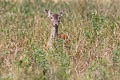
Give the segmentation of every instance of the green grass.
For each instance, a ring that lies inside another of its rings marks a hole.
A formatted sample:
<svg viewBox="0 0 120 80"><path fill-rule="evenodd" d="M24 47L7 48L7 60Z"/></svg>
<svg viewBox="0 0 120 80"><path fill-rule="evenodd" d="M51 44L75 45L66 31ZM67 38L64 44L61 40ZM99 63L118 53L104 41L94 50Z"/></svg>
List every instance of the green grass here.
<svg viewBox="0 0 120 80"><path fill-rule="evenodd" d="M0 3L0 80L119 80L120 76L120 4L120 0L111 0L111 2L106 4L107 3L92 0L90 1L86 0L82 1L80 0L77 2L71 1L73 2L63 2L55 3L51 1L48 1L44 3L40 0L25 0L21 3L2 0ZM51 25L50 21L44 13L44 9L49 9L53 12L59 13L59 11L64 10L65 12L64 16L62 17L61 22L59 28L59 33L64 33L69 35L70 40L70 44L68 45L69 49L69 53L67 53L63 46L64 40L57 40L57 46L55 42L53 50L45 51L44 47L49 37Z"/></svg>

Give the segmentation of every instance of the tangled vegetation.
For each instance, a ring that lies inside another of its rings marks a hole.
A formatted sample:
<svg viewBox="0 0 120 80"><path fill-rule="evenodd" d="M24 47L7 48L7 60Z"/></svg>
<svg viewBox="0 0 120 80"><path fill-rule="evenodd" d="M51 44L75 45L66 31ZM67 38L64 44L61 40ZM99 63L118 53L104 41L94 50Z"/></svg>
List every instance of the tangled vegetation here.
<svg viewBox="0 0 120 80"><path fill-rule="evenodd" d="M119 80L120 78L120 0L106 0L106 2L102 2L105 0L83 0L64 2L61 1L57 3L50 1L43 2L40 0L21 0L21 3L17 1L11 0L0 0L0 80ZM65 13L61 20L59 27L59 33L63 33L69 35L70 41L69 46L68 44L69 50L68 54L63 47L64 40L58 40L58 44L54 48L53 50L47 51L44 48L45 45L48 39L51 26L50 20L47 17L44 12L44 9L49 9L53 12L57 12L57 13L61 10L65 10Z"/></svg>

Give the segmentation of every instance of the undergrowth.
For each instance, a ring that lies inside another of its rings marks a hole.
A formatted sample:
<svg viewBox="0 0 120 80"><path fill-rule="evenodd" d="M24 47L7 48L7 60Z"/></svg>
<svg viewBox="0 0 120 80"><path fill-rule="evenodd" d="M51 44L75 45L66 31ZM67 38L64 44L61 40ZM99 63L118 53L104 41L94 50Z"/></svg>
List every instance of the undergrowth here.
<svg viewBox="0 0 120 80"><path fill-rule="evenodd" d="M49 1L43 2L40 0L24 0L23 2L7 0L1 0L0 3L0 80L119 80L120 76L120 7L120 0L110 0L110 2L103 2L99 0L98 1L92 0L83 0L63 2L54 3L53 1ZM59 33L63 33L69 35L70 41L69 46L69 54L64 48L64 40L57 40L57 44L55 44L53 49L48 51L45 50L45 45L49 37L51 25L50 21L44 13L44 9L49 9L53 12L57 13L62 10L66 11L63 17L62 16L61 22L59 26Z"/></svg>

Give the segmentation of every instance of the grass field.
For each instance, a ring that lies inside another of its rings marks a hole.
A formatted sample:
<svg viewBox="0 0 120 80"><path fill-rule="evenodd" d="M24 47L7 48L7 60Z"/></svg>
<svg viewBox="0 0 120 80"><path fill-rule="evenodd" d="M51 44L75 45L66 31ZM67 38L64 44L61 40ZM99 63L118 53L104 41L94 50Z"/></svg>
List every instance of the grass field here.
<svg viewBox="0 0 120 80"><path fill-rule="evenodd" d="M47 1L43 2L40 0L21 0L21 2L18 0L0 0L0 80L119 80L120 78L120 0L83 0L63 2L54 3L53 1ZM64 44L64 40L58 40L58 43L53 50L45 51L44 47L48 39L50 34L51 22L45 14L43 9L49 9L53 12L59 13L59 11L64 10L65 13L61 20L59 27L59 33L63 33L69 35L70 42L68 46L69 48L69 53L66 52L63 46Z"/></svg>

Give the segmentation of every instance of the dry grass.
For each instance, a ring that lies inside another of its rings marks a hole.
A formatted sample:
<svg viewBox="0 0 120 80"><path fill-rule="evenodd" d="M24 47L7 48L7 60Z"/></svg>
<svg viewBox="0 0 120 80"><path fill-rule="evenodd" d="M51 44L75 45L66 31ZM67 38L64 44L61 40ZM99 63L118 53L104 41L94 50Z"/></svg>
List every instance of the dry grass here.
<svg viewBox="0 0 120 80"><path fill-rule="evenodd" d="M65 3L60 1L59 3L55 3L51 1L46 1L45 3L40 0L25 0L19 3L12 1L14 2L2 0L0 2L0 80L119 80L120 72L120 0L111 0L104 2L104 0L78 0L78 2L74 1ZM45 45L50 33L51 24L49 20L44 13L44 9L48 8L54 12L58 12L64 8L65 14L62 18L61 23L59 27L59 33L64 33L70 36L70 43L68 46L70 54L67 54L63 46L64 41L59 39L57 44L53 50L46 52L44 49L44 45ZM15 0L18 1L20 0Z"/></svg>

